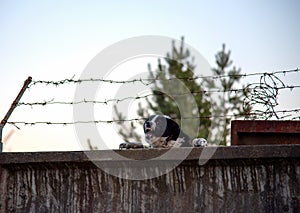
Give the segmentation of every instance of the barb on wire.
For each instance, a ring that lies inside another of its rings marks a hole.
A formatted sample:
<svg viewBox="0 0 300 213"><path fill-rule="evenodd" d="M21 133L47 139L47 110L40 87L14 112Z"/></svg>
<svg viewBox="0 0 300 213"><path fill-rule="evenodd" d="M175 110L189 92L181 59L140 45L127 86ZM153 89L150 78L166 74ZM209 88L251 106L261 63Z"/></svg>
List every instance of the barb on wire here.
<svg viewBox="0 0 300 213"><path fill-rule="evenodd" d="M278 95L278 90L289 89L300 88L300 85L296 85L272 86L267 83L253 83L245 87L237 89L219 90L202 90L198 91L181 93L167 94L160 92L139 96L131 96L122 98L118 98L108 99L103 101L91 100L86 100L86 99L79 101L55 101L52 99L47 101L45 100L41 102L19 102L17 106L34 106L38 105L42 106L58 104L65 105L71 105L91 103L94 104L103 104L107 105L108 103L113 102L117 103L128 100L138 100L147 98L153 96L163 96L167 95L173 97L184 96L190 94L196 95L201 93L206 95L210 93L221 93L232 92L236 93L240 92L249 91L251 92L247 99L248 103L252 105L257 104L261 104L269 106L268 104L272 102L272 105L276 105L274 97Z"/></svg>
<svg viewBox="0 0 300 213"><path fill-rule="evenodd" d="M264 110L253 110L254 113L259 112L263 112L265 113L261 116L254 114L255 115L251 118L269 119L275 116L277 120L278 119L282 119L288 117L287 115L280 117L277 113L282 111L276 111L275 109L277 105L278 107L278 100L277 102L279 91L279 90L284 89L292 89L300 87L299 85L293 86L286 85L278 76L276 76L277 71L276 73L266 73L260 77L260 82L251 89L249 94L247 94L245 99L244 101L244 105L249 105L253 107L254 108L261 108Z"/></svg>
<svg viewBox="0 0 300 213"><path fill-rule="evenodd" d="M15 125L22 124L26 126L27 125L31 126L44 124L45 125L60 125L67 126L65 125L84 124L95 124L104 123L108 124L126 122L143 121L147 118L140 117L139 118L127 119L117 120L119 119L113 120L103 120L81 121L64 122L44 121L27 122L23 121L11 121L7 122L8 124ZM244 118L247 116L265 116L266 112L261 110L257 110L257 111L250 113L245 114L245 113L230 114L224 115L213 115L205 116L191 117L187 117L173 118L176 119L186 120L189 119L204 119L225 118ZM300 112L300 108L296 109L284 110L280 110L272 112L268 112L271 114L276 113L277 115L282 114L283 114L280 118L292 117L292 119L297 118L299 117L293 115L293 113L298 113Z"/></svg>
<svg viewBox="0 0 300 213"><path fill-rule="evenodd" d="M71 78L69 79L65 79L57 81L53 81L35 80L31 82L30 87L35 85L38 84L43 84L57 86L70 83L77 84L78 84L86 82L101 82L115 84L120 84L131 83L140 82L146 85L151 84L150 81L153 81L157 79L145 79L139 78L141 79L125 80L114 80L99 78L80 79L74 80L76 79ZM148 83L146 82L149 81Z"/></svg>
<svg viewBox="0 0 300 213"><path fill-rule="evenodd" d="M188 94L192 94L196 95L201 93L205 95L212 93L229 93L233 92L235 93L242 92L247 95L244 100L244 105L251 106L252 110L246 114L228 114L217 116L207 116L197 117L197 119L213 119L219 117L223 118L266 119L274 118L281 119L288 119L296 120L300 118L296 113L300 113L300 109L284 110L275 110L278 105L278 100L279 91L285 89L291 89L300 88L300 85L287 85L276 75L295 72L299 72L299 69L282 71L253 73L249 74L239 74L233 76L245 77L249 76L260 75L259 83L252 83L242 88L226 90L215 89L195 91L186 93L170 94L166 94L162 92L158 92L144 95L120 98L115 98L102 101L93 100L65 101L45 100L41 102L22 102L18 103L18 106L34 106L38 105L43 106L57 104L70 105L91 103L94 104L107 104L110 102L118 103L127 100L134 100L147 98L151 96L184 96ZM152 83L159 79L158 78L148 79L135 79L127 81L118 81L102 79L82 79L74 80L74 75L72 78L59 81L34 81L29 85L32 86L38 84L42 84L59 86L68 83L77 83L99 81L111 83L130 83L141 82L145 84ZM117 122L129 122L145 120L145 118L133 118L135 119L113 120L78 121L70 122L63 122L41 121L32 122L20 121L11 121L7 123L20 128L16 125L22 124L31 126L40 124L51 125L72 125L80 123L84 124L89 123L105 123L109 124ZM203 78L210 78L215 79L220 78L231 77L234 75L225 75L221 76L199 76L190 80L193 80ZM177 118L180 119L195 119L186 117L184 118ZM170 78L168 80L179 79L177 78Z"/></svg>
<svg viewBox="0 0 300 213"><path fill-rule="evenodd" d="M31 87L37 84L41 84L57 86L73 83L74 84L78 84L86 82L99 82L115 84L119 84L134 83L139 82L147 86L156 82L161 80L158 76L154 78L141 78L129 80L116 80L99 78L79 79L74 79L74 75L72 78L55 81L33 80L29 86L30 87ZM221 75L215 76L217 75L207 76L196 76L192 78L171 78L165 80L182 80L191 81L201 79L212 79L214 80L222 78L235 77L241 77L258 76L262 76L279 74L283 74L299 72L299 68L295 68L297 69L279 71L269 72L260 72L245 74L247 73L241 74L237 74Z"/></svg>

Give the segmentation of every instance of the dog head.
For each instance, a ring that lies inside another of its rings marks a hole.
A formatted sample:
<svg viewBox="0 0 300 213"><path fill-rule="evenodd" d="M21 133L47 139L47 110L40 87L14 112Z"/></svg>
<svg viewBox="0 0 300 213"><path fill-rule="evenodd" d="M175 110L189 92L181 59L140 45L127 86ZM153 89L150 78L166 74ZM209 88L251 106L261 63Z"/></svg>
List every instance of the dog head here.
<svg viewBox="0 0 300 213"><path fill-rule="evenodd" d="M145 139L147 143L154 147L167 147L174 146L174 141L176 141L179 135L180 131L179 125L169 117L164 115L152 115L145 121L143 126L145 135Z"/></svg>

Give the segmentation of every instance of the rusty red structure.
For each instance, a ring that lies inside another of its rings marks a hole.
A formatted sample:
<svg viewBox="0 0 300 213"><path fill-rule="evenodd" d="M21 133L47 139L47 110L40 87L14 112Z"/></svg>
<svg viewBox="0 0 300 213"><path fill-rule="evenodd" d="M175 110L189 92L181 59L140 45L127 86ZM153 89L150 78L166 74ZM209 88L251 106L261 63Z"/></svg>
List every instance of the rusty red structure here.
<svg viewBox="0 0 300 213"><path fill-rule="evenodd" d="M278 120L274 121L266 120L235 120L231 122L231 145L254 145L277 144L300 144L300 121L286 121Z"/></svg>

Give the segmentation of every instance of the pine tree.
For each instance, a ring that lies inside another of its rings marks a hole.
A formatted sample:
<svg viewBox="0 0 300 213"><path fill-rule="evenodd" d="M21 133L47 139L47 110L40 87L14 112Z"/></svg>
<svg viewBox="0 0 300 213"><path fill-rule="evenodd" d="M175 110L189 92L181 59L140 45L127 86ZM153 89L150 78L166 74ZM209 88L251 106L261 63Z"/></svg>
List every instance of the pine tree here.
<svg viewBox="0 0 300 213"><path fill-rule="evenodd" d="M221 49L215 56L217 66L211 70L217 78L205 78L201 81L196 81L194 73L195 67L193 58L190 54L189 50L184 48L184 39L182 38L180 47L178 49L173 41L171 53L167 53L163 63L159 58L157 69L153 71L149 64L149 79L158 79L154 83L152 90L153 95L152 99L146 98L146 106L139 105L137 113L140 117L145 118L152 114L164 114L169 116L175 120L180 124L182 115L177 105L184 106L185 110L191 112L193 116L198 116L202 119L200 123L195 123L193 119L188 120L185 131L189 135L193 135L194 131L193 127L199 127L196 137L202 137L206 138L210 135L209 143L214 144L226 145L230 131L230 122L232 117L227 115L239 115L246 118L250 115L251 109L250 105L244 102L244 98L248 95L249 91L245 85L244 90L235 92L235 86L240 85L241 75L241 69L231 65L234 63L230 58L232 51L226 51L226 47L224 43ZM125 141L141 141L141 136L136 133L137 128L142 128L143 120L137 123L132 121L128 127L122 122L117 123L122 127L119 132L123 137ZM174 89L174 86L169 79L178 79L185 84L175 84L177 94L184 94L187 90L192 94L192 98L182 95L177 97L175 102L170 95ZM215 101L211 96L211 93L204 93L200 91L213 90L223 91ZM118 110L115 105L115 111L118 120L124 120L125 118ZM194 99L196 103L196 108L192 108L193 104L191 99ZM222 133L221 138L219 136L218 131ZM221 119L216 118L219 116Z"/></svg>
<svg viewBox="0 0 300 213"><path fill-rule="evenodd" d="M142 106L140 103L137 113L140 117L146 118L151 114L162 114L167 115L181 124L181 117L185 117L185 114L189 114L189 119L185 118L183 129L188 135L192 135L195 137L202 137L207 138L211 123L210 119L206 118L211 114L210 109L210 102L206 96L202 93L203 89L201 85L203 82L195 80L195 75L193 71L195 70L194 59L190 54L189 50L184 47L184 38L182 38L180 48L175 47L175 42L172 43L172 48L171 53L167 53L165 58L162 60L158 59L158 66L154 72L149 64L149 79L157 79L151 88L153 95L151 99L146 98L146 102L147 106ZM129 127L122 123L118 123L123 127L119 129L119 134L122 135L125 141L140 141L141 137L137 134L135 132L139 125L132 121ZM122 120L126 118L115 108L117 119ZM181 111L178 106L184 106L184 111L189 112L187 113ZM192 117L201 118L201 122L196 124L197 120ZM197 128L197 132L195 136L195 132ZM187 95L187 90L190 95Z"/></svg>
<svg viewBox="0 0 300 213"><path fill-rule="evenodd" d="M244 98L248 95L249 91L246 86L243 86L244 90L239 91L235 91L235 85L240 85L240 81L242 77L241 74L241 69L234 66L232 66L233 62L230 58L231 54L231 51L226 51L226 47L223 43L222 49L215 55L216 63L217 67L212 69L214 75L218 76L220 81L221 88L217 88L224 91L219 97L218 102L213 103L219 107L217 107L220 113L221 112L225 119L222 141L221 141L220 145L226 145L230 131L230 122L232 118L230 115L235 115L247 118L250 113L251 109L250 105L244 102ZM216 88L215 80L207 79L206 78L206 82L209 88ZM227 75L229 77L223 77Z"/></svg>

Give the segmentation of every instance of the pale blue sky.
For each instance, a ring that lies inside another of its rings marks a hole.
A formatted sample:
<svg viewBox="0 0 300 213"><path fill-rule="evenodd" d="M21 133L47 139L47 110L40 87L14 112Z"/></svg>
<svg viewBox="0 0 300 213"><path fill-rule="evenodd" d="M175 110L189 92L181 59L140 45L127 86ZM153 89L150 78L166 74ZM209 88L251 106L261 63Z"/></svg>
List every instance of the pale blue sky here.
<svg viewBox="0 0 300 213"><path fill-rule="evenodd" d="M185 41L198 50L209 62L213 67L215 54L221 47L222 43L226 43L227 47L232 50L232 58L237 66L247 73L291 69L299 67L300 63L300 23L300 0L286 0L218 1L214 0L206 1L155 1L62 1L0 0L0 81L1 93L0 102L0 117L3 117L28 75L37 80L57 80L79 75L91 59L104 48L123 39L144 35L161 35L179 39L181 36L185 36ZM38 133L29 131L29 126L16 131L10 141L13 150L19 151L42 150L59 150L78 149L78 145L71 142L65 147L56 142L51 147L47 141L43 143L40 142L47 132ZM25 139L29 140L30 134L34 134L39 142L32 146L20 145ZM60 133L53 130L48 130L50 140L59 141L54 135L63 134L64 130L59 129ZM10 120L22 120L22 112L16 112ZM287 79L293 83L300 83L299 76ZM42 116L31 115L37 120L44 120ZM6 127L5 136L12 127ZM282 102L287 102L289 98L282 98ZM289 101L294 103L299 97ZM48 93L57 93L54 89ZM73 98L72 89L69 98ZM33 113L36 111L32 110L27 113ZM42 101L43 97L36 99Z"/></svg>

